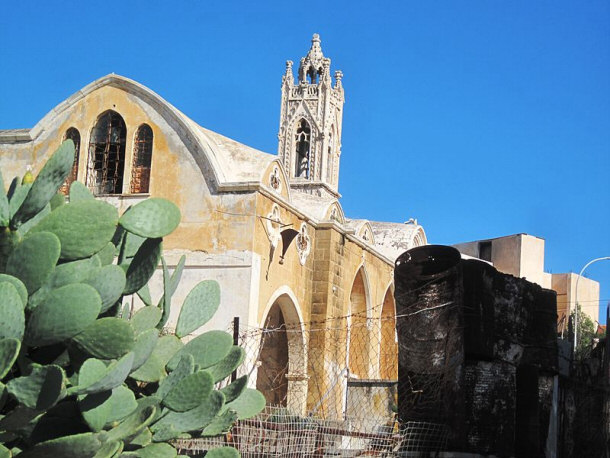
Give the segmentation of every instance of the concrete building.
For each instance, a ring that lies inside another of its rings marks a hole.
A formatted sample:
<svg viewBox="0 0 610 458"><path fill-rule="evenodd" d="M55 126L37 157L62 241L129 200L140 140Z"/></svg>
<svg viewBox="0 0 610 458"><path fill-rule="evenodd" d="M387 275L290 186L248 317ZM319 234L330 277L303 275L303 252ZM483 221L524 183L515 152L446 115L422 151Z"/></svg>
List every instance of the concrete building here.
<svg viewBox="0 0 610 458"><path fill-rule="evenodd" d="M314 35L310 50L300 62L296 82L289 60L283 76L278 155L262 152L200 126L153 91L128 78L113 74L97 79L55 107L33 128L0 131L0 167L7 182L12 176L22 176L29 165L35 174L64 139L72 138L77 148L73 171L68 181L79 180L99 198L110 202L121 211L149 196L166 198L178 204L182 214L181 225L164 242L164 254L171 268L185 254L187 263L173 306L181 304L189 290L202 279L217 279L222 290L221 311L208 326L225 330L236 316L244 327L290 329L256 351L265 356L257 373L273 372L271 365L281 363L288 368L276 381L253 373L250 381L272 401L303 413L321 401L326 416L341 416L349 379L391 379L396 377L396 347L394 325L393 273L395 257L411 247L427 244L425 232L417 222L381 223L346 218L338 198L344 94L341 72L330 73L330 60L323 55L318 35ZM327 386L331 378L319 373L314 381L310 375L314 366L347 374L339 384ZM338 320L332 335L307 333L311 323ZM153 296L160 296L160 273L151 288ZM177 319L176 306L169 321ZM390 323L388 330L381 323Z"/></svg>
<svg viewBox="0 0 610 458"><path fill-rule="evenodd" d="M567 324L566 316L576 307L576 282L580 275L572 273L549 273L544 271L545 240L541 238L526 234L516 234L490 239L461 243L453 245L464 255L487 261L501 272L536 283L544 288L555 290L557 295L558 330L561 331ZM599 321L599 283L586 277L580 277L578 284L578 302L581 306L581 310L595 322Z"/></svg>

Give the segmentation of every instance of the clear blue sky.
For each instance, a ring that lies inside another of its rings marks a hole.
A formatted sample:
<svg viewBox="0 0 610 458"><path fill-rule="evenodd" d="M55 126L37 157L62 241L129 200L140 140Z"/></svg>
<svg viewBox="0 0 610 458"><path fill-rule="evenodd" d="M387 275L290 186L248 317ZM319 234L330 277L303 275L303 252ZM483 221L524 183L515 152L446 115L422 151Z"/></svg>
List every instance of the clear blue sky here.
<svg viewBox="0 0 610 458"><path fill-rule="evenodd" d="M0 129L30 127L62 100L92 81L112 71L145 84L203 126L267 152L276 153L281 79L287 58L296 62L307 52L313 32L321 35L323 52L332 59L332 69L343 70L346 95L340 185L347 216L395 222L417 217L432 243L447 244L524 232L546 239L546 270L554 273L580 270L589 259L610 254L610 4L607 0L567 1L434 1L358 2L352 1L262 2L184 1L109 2L3 1L0 23ZM610 300L610 261L591 266L588 275L601 282L602 306Z"/></svg>

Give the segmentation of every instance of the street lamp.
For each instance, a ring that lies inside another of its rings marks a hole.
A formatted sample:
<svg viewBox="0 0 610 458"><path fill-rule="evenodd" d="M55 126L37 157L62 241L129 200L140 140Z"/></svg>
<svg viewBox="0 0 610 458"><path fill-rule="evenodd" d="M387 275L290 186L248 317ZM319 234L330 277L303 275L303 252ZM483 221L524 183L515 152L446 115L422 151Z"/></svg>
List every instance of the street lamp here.
<svg viewBox="0 0 610 458"><path fill-rule="evenodd" d="M585 265L580 272L577 278L575 288L575 309L574 332L574 342L573 346L574 354L576 351L578 332L578 318L579 314L578 307L578 288L579 280L583 274L587 267L596 262L604 260L610 260L610 256L606 256L598 258L592 260Z"/></svg>

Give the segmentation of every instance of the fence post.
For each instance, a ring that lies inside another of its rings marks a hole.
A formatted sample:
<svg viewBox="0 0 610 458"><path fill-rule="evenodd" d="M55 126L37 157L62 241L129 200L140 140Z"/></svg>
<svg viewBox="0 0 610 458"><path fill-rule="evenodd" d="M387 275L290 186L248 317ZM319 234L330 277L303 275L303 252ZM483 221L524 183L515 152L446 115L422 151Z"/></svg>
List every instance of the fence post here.
<svg viewBox="0 0 610 458"><path fill-rule="evenodd" d="M233 320L233 344L235 345L239 345L239 324L240 320L239 317L234 317ZM235 381L237 377L237 369L236 369L232 372L231 377L231 382Z"/></svg>

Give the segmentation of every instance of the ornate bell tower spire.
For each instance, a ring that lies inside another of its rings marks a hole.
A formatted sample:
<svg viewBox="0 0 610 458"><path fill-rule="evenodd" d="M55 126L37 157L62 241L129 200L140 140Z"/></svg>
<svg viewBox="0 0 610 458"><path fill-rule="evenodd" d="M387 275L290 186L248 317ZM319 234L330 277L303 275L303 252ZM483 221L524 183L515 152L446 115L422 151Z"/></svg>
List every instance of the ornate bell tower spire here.
<svg viewBox="0 0 610 458"><path fill-rule="evenodd" d="M333 87L330 71L330 59L323 56L319 34L314 34L309 52L300 61L297 84L295 85L291 61L286 61L286 70L282 80L282 96L280 120L278 153L290 178L292 189L324 197L334 198L338 196L339 161L341 152L342 113L344 101L344 93L341 80L342 72L336 71L334 75L335 83Z"/></svg>

